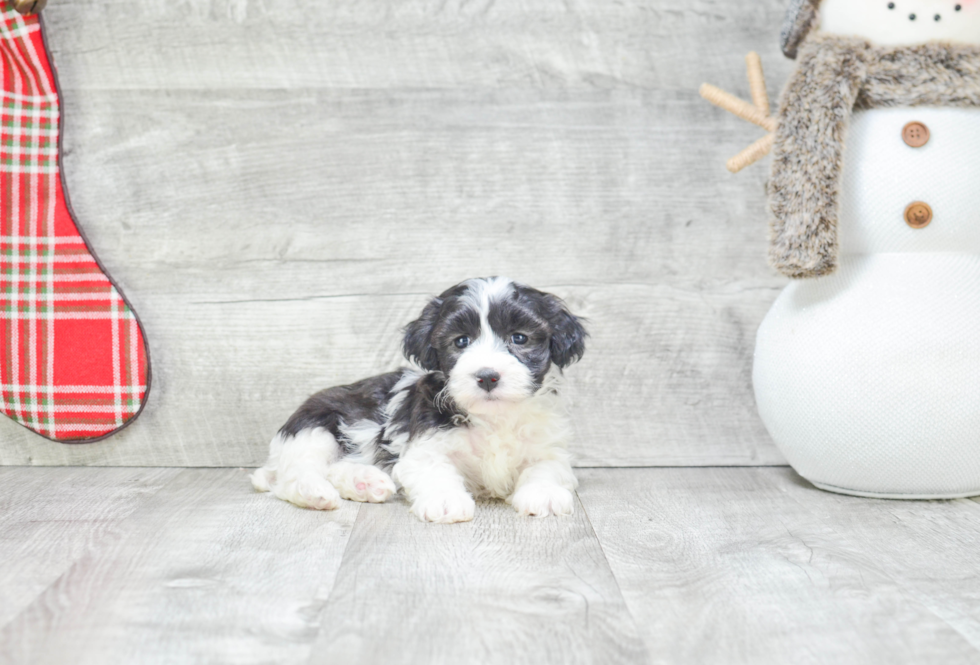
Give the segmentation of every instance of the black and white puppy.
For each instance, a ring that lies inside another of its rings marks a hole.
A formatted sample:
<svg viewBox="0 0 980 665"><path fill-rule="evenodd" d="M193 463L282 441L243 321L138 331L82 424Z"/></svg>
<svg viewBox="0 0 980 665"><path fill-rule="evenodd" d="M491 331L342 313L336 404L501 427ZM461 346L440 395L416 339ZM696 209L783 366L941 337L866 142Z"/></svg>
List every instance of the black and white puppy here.
<svg viewBox="0 0 980 665"><path fill-rule="evenodd" d="M500 277L467 280L431 300L417 319L404 328L404 354L418 365L316 393L293 414L271 442L268 462L251 476L254 487L300 506L326 510L338 508L341 499L383 503L401 487L410 503L412 512L423 521L452 523L474 518L474 498L505 498L521 515L571 515L576 481L566 447L572 432L557 391L561 369L582 358L587 332L559 298Z"/></svg>

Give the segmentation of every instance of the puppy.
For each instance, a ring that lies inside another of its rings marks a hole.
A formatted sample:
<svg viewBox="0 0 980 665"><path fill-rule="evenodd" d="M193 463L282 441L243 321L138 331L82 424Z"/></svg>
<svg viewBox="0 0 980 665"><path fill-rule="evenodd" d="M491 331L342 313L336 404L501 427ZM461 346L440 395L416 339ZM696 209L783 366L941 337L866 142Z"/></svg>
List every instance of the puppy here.
<svg viewBox="0 0 980 665"><path fill-rule="evenodd" d="M558 395L560 371L583 356L586 333L579 318L573 315L559 298L501 277L469 279L431 300L404 332L403 354L418 365L313 394L288 420L271 442L268 461L250 477L255 488L303 507L327 510L338 508L341 498L364 502L384 502L401 487L411 505L411 512L423 521L449 523L472 520L476 498L503 498L524 516L571 515L576 482L566 445L572 432Z"/></svg>

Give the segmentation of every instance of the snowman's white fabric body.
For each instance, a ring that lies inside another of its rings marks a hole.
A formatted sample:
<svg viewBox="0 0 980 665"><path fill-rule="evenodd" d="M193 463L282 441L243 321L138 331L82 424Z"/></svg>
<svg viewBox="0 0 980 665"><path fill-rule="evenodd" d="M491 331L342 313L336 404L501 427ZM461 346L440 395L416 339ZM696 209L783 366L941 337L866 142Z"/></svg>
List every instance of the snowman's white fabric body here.
<svg viewBox="0 0 980 665"><path fill-rule="evenodd" d="M980 493L980 110L903 108L855 113L848 136L841 191L839 265L833 274L813 280L795 280L780 295L758 331L753 381L761 417L791 464L802 475L821 487L857 493L915 496L964 496ZM905 207L915 200L930 204L935 218L926 228L914 229L902 220ZM902 128L909 122L919 122L930 128L930 143L911 149L902 139Z"/></svg>
<svg viewBox="0 0 980 665"><path fill-rule="evenodd" d="M916 107L875 108L853 113L847 133L840 178L836 265L813 279L794 280L779 296L758 331L753 378L759 413L776 443L799 474L824 489L862 495L907 498L959 497L980 494L980 108ZM857 27L873 13L856 0L823 0L836 32L847 30L846 11L852 11ZM935 32L934 14L943 6L952 14L966 9L980 43L980 6L974 1L956 11L953 3L918 0L918 18L932 20L928 30ZM933 216L927 227L915 228L906 221L909 204L927 203ZM905 128L912 122L929 130L925 145L907 142ZM962 36L962 24L951 26Z"/></svg>

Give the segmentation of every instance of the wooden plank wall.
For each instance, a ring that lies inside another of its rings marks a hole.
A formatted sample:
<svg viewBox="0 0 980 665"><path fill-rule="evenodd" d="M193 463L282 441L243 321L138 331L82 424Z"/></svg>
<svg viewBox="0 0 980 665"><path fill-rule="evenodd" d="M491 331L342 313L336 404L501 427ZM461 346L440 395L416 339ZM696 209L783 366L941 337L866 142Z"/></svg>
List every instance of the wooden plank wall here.
<svg viewBox="0 0 980 665"><path fill-rule="evenodd" d="M748 97L742 56L752 48L761 53L776 92L792 67L777 50L783 0L126 0L51 0L44 16L63 88L67 180L80 223L147 326L155 379L150 404L135 426L101 444L69 446L48 442L0 418L0 464L249 466L261 462L268 439L301 399L320 387L357 379L399 365L399 328L417 313L427 297L468 276L502 274L560 294L590 322L591 344L583 362L568 372L580 463L591 466L761 464L783 463L756 415L750 382L755 329L784 282L766 264L765 163L735 177L725 172L723 161L759 136L758 130L703 103L696 90L706 80Z"/></svg>

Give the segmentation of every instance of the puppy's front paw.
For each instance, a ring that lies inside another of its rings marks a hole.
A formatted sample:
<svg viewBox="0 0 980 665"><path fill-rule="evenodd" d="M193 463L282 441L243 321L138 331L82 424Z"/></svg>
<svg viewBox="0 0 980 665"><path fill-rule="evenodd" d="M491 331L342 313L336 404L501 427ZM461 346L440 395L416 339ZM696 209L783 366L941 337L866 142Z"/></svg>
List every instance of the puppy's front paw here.
<svg viewBox="0 0 980 665"><path fill-rule="evenodd" d="M423 495L417 498L411 506L411 512L424 522L451 523L469 521L473 519L475 511L475 502L471 495L465 492L454 492Z"/></svg>
<svg viewBox="0 0 980 665"><path fill-rule="evenodd" d="M550 515L561 516L567 516L573 514L574 501L572 493L568 490L556 484L546 483L528 483L517 490L511 498L510 502L515 510L521 515L543 517Z"/></svg>

